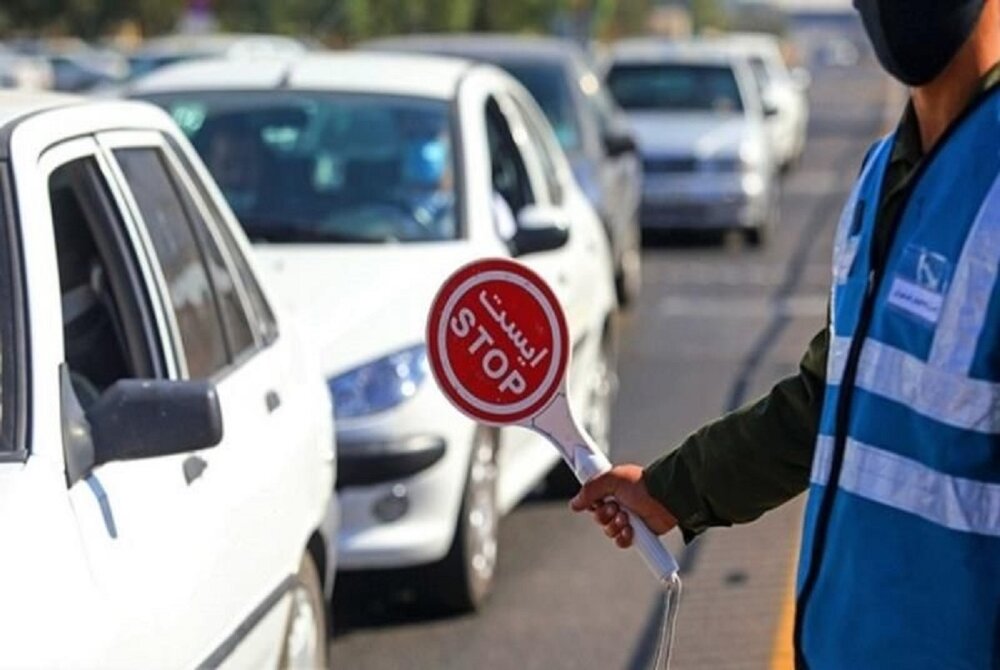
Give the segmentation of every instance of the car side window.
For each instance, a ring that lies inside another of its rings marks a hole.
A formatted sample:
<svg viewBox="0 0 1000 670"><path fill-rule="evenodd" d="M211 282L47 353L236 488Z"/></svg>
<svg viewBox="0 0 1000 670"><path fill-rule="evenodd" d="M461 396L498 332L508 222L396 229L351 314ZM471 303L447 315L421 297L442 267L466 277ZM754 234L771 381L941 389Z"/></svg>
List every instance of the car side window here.
<svg viewBox="0 0 1000 670"><path fill-rule="evenodd" d="M84 409L94 402L104 390L120 379L157 377L162 371L162 357L153 335L148 296L140 283L132 249L125 241L120 214L113 204L106 183L94 157L83 157L61 165L49 175L48 188L59 276L65 361L73 388Z"/></svg>
<svg viewBox="0 0 1000 670"><path fill-rule="evenodd" d="M278 325L273 312L248 261L236 239L225 217L203 181L197 177L197 172L185 154L170 137L166 137L179 161L190 177L218 234L243 285L250 307L249 319L253 330L265 345L274 341L279 333Z"/></svg>
<svg viewBox="0 0 1000 670"><path fill-rule="evenodd" d="M156 148L121 148L113 152L131 190L146 227L166 283L187 365L188 377L194 379L210 377L229 363L225 332L203 252L189 222L175 181L170 175L162 153Z"/></svg>
<svg viewBox="0 0 1000 670"><path fill-rule="evenodd" d="M564 198L563 186L561 182L556 160L552 152L556 150L555 140L550 130L544 126L537 113L533 113L518 97L513 97L514 103L523 120L528 137L528 142L534 149L539 158L551 203L555 205L562 205Z"/></svg>
<svg viewBox="0 0 1000 670"><path fill-rule="evenodd" d="M188 184L194 184L198 181L182 163L181 168L187 178L187 183L180 179L175 182L193 229L204 252L214 290L216 294L223 319L223 323L233 358L238 359L254 349L256 343L247 308L242 299L238 279L225 261L217 239L209 228L219 229L210 211L199 206L189 189ZM207 202L199 192L198 201Z"/></svg>
<svg viewBox="0 0 1000 670"><path fill-rule="evenodd" d="M507 120L496 100L491 97L486 107L487 129L493 191L502 197L514 216L527 206L534 203L535 199L526 167Z"/></svg>

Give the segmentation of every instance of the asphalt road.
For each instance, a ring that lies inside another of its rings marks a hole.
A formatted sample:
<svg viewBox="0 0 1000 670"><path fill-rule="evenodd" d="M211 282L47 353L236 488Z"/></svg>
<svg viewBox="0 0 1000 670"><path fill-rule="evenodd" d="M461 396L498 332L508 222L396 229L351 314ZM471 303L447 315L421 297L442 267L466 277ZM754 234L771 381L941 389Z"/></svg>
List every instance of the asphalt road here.
<svg viewBox="0 0 1000 670"><path fill-rule="evenodd" d="M814 70L810 139L803 162L784 180L781 223L767 248L755 251L730 240L683 239L655 240L644 252L644 290L640 303L624 318L620 367L621 383L614 434L614 460L647 463L669 449L700 424L766 390L774 380L793 372L811 336L822 326L829 283L832 235L841 205L871 140L897 119L902 101L869 61L855 67ZM484 612L474 616L441 618L417 605L352 594L338 598L337 635L330 648L334 668L540 668L647 668L652 662L661 607L651 579L638 557L614 550L587 518L570 515L564 501L539 498L526 501L502 522L499 576L495 595ZM789 581L795 559L802 498L750 526L713 530L685 549L676 536L667 541L681 557L685 591L678 627L673 668L778 668L786 656Z"/></svg>

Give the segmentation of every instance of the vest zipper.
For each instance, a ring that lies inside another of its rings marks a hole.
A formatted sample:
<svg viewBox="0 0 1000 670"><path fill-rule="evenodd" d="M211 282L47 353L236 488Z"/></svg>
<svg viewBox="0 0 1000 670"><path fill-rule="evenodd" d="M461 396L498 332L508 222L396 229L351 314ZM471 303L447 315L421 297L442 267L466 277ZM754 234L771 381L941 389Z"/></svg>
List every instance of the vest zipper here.
<svg viewBox="0 0 1000 670"><path fill-rule="evenodd" d="M829 522L838 487L848 436L851 404L860 356L874 314L875 300L880 288L885 268L899 228L910 202L910 198L929 166L954 133L1000 86L981 93L952 124L918 166L903 195L904 201L891 221L884 248L876 255L874 230L867 251L869 258L869 273L859 321L853 336L840 386L835 422L834 440L830 471L823 493L813 533L812 549L809 558L809 569L804 578L796 609L793 634L796 669L809 670L802 649L802 638L805 613L818 578L820 565L825 552ZM888 162L882 176L876 207L880 207L888 171ZM864 206L860 200L858 206Z"/></svg>

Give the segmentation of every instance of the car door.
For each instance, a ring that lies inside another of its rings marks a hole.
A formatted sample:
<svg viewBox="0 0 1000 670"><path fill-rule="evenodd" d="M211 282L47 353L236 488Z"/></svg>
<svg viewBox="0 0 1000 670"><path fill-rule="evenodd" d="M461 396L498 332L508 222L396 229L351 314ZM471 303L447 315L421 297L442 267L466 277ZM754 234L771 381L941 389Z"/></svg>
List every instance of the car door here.
<svg viewBox="0 0 1000 670"><path fill-rule="evenodd" d="M100 512L92 496L83 498L83 508L75 510L63 467L61 414L57 395L59 366L63 359L62 329L52 327L60 318L60 298L46 181L38 172L38 152L13 151L10 162L0 161L0 542L5 549L0 554L0 623L4 663L11 667L56 666L68 663L70 648L80 663L94 659L121 625L109 610L109 591L96 585L86 539L78 520L95 521ZM16 198L29 194L32 199L15 208ZM93 616L107 624L99 629L89 623Z"/></svg>
<svg viewBox="0 0 1000 670"><path fill-rule="evenodd" d="M589 203L571 189L569 168L547 123L539 110L520 90L509 91L503 108L517 149L525 163L532 188L540 205L548 209L571 229L567 245L550 251L526 255L522 260L554 285L562 300L575 346L592 330L600 303L594 299L601 294L594 286L611 277L613 271L605 254L607 248L600 226Z"/></svg>
<svg viewBox="0 0 1000 670"><path fill-rule="evenodd" d="M541 179L538 187L553 208L564 216L570 227L570 239L565 246L547 254L539 254L537 260L527 257L525 262L538 264L543 272L554 272L565 288L564 304L573 340L569 385L570 399L579 416L583 417L590 393L595 384L605 383L599 357L602 353L612 303L610 288L614 270L609 253L609 242L592 206L572 183L571 171L552 133L536 105L515 90L510 93L514 113L520 117L513 123L522 123L527 142L520 150L529 164L534 159Z"/></svg>
<svg viewBox="0 0 1000 670"><path fill-rule="evenodd" d="M585 108L593 119L593 124L597 131L593 141L596 145L592 150L599 162L602 187L604 215L608 217L607 225L613 227L614 243L618 252L637 246L639 230L636 218L640 204L642 172L637 152L627 151L616 153L609 152L605 144L605 137L622 135L628 133L628 123L623 113L619 110L606 89L590 71L583 74L584 80L595 82L582 97Z"/></svg>
<svg viewBox="0 0 1000 670"><path fill-rule="evenodd" d="M182 377L209 379L215 384L222 408L225 432L222 444L202 456L193 475L203 479L203 511L200 525L208 574L201 604L226 629L205 649L212 666L225 659L237 665L275 663L284 621L282 602L310 532L318 523L315 492L301 474L316 468L315 419L300 414L310 406L300 396L303 383L294 378L296 367L268 305L248 269L241 273L235 264L241 252L224 231L203 190L196 188L198 178L161 133L115 132L98 136L121 180L127 201L147 233L152 266L157 270L162 301L166 305ZM207 302L203 315L196 317L191 304L192 285L202 283ZM178 264L181 249L201 263Z"/></svg>
<svg viewBox="0 0 1000 670"><path fill-rule="evenodd" d="M33 167L38 180L33 189L28 178L18 184L19 200L43 198L49 206L34 214L31 222L46 233L32 238L34 260L59 281L44 296L32 295L36 330L41 323L60 324L61 337L52 365L36 360L36 383L49 390L48 404L63 408L56 424L63 426L63 442L72 438L70 417L75 406L83 409L114 381L123 378L168 377L176 371L170 352L160 349L159 315L147 288L150 274L136 248L137 240L131 220L114 199L108 169L93 138L84 137L48 148ZM80 623L89 632L87 646L108 667L187 665L199 662L193 651L204 636L205 623L191 610L204 584L205 569L196 550L200 491L186 482L183 473L190 454L150 459L114 462L95 467L84 479L69 479L67 494L91 579L91 607L86 615L101 623ZM161 630L163 621L173 622L167 635Z"/></svg>

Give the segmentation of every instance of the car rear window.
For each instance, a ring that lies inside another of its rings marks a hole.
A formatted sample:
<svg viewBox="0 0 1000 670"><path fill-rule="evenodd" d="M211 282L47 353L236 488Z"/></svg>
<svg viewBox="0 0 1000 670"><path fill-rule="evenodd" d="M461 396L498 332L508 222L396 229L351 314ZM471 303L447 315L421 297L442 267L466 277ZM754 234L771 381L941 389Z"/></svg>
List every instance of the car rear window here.
<svg viewBox="0 0 1000 670"><path fill-rule="evenodd" d="M622 108L632 111L646 110L653 111L689 111L742 112L743 104L737 80L731 67L723 65L681 64L629 64L624 63L613 66L608 76L608 84L612 94Z"/></svg>

